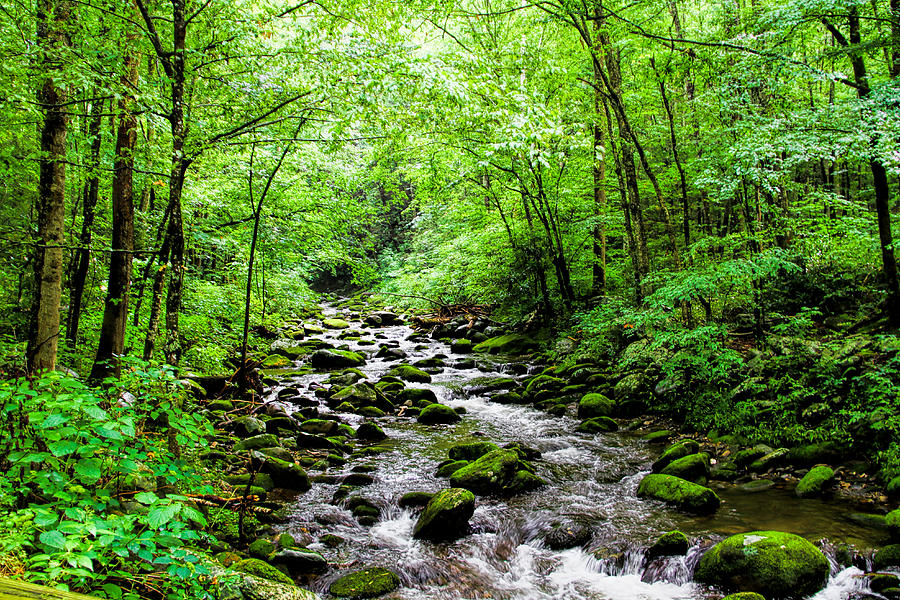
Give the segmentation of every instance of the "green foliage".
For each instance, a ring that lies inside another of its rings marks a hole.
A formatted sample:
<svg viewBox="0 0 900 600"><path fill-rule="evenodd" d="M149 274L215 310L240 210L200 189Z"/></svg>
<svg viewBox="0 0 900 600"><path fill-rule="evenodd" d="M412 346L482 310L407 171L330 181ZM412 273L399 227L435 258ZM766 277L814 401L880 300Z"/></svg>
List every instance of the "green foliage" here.
<svg viewBox="0 0 900 600"><path fill-rule="evenodd" d="M205 525L204 515L182 493L200 485L189 464L172 453L176 444L181 453L192 453L209 426L193 413L182 408L184 396L168 370L131 362L125 377L104 391L91 389L74 379L51 372L35 380L0 380L0 409L7 432L0 444L0 460L6 468L0 482L5 520L19 523L19 531L6 534L3 549L22 548L28 555L24 560L27 579L35 582L65 584L76 590L103 590L109 598L131 597L132 583L151 582L161 571L167 574L161 581L173 597L196 598L208 596L198 577L207 573L194 549ZM152 491L158 483L176 491L164 494Z"/></svg>

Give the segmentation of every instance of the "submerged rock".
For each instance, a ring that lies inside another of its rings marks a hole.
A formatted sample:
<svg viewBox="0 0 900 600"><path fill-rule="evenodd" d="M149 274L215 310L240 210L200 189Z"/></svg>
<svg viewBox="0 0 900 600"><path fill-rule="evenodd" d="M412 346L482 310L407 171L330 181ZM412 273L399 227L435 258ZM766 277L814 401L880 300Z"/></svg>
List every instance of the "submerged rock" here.
<svg viewBox="0 0 900 600"><path fill-rule="evenodd" d="M468 527L468 522L474 512L475 506L475 496L470 490L456 488L451 488L440 491L429 500L414 527L413 536L420 539L439 540L455 539L466 534Z"/></svg>
<svg viewBox="0 0 900 600"><path fill-rule="evenodd" d="M700 514L711 514L719 508L720 498L710 489L674 476L659 474L650 474L643 478L637 490L637 496L641 498L650 497L674 506L680 510Z"/></svg>
<svg viewBox="0 0 900 600"><path fill-rule="evenodd" d="M399 578L395 573L381 567L372 567L347 574L333 582L328 589L329 593L338 597L355 599L360 598L373 598L395 590L400 584Z"/></svg>
<svg viewBox="0 0 900 600"><path fill-rule="evenodd" d="M801 537L788 533L769 531L762 531L734 535L717 544L703 555L695 572L695 578L698 582L719 586L727 590L756 592L768 598L800 598L814 594L824 587L830 570L829 563L823 553L814 545Z"/></svg>

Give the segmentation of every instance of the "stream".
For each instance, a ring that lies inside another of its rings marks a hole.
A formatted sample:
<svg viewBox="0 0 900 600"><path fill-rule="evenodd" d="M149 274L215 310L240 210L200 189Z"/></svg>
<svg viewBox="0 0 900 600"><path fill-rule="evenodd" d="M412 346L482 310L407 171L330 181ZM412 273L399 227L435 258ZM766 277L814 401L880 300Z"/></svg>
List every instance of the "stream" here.
<svg viewBox="0 0 900 600"><path fill-rule="evenodd" d="M409 326L370 327L351 319L351 329L363 332L360 341L339 340L340 331L330 330L316 337L370 357L361 369L372 383L401 361L373 357L381 344L396 347L407 353L406 363L441 356L447 365L430 383L409 385L433 390L440 402L465 411L459 424L431 426L420 424L413 418L392 415L375 419L388 435L389 453L355 459L327 471L329 475L349 474L361 465L373 465L374 482L351 493L370 499L381 509L377 524L363 527L346 508L331 503L338 483L318 483L293 501L290 520L281 528L323 554L335 568L310 586L326 598L329 584L347 571L373 565L386 567L400 575L401 587L387 597L411 600L439 599L570 600L665 600L719 598L723 595L692 582L690 573L706 547L730 534L754 530L781 530L820 540L833 566L828 585L814 600L882 598L868 591L860 569L837 567L832 547L845 543L868 549L882 542L876 533L847 520L852 508L839 502L796 499L791 490L775 489L749 494L730 485L716 488L724 503L710 518L681 514L657 502L636 499L636 488L660 450L628 432L593 435L575 433L576 418L551 416L527 406L492 403L472 380L485 377L525 377L531 367L494 357L453 354L447 344L417 336ZM509 498L478 497L469 535L449 544L423 541L411 537L418 511L398 508L398 498L408 491L437 491L450 485L433 474L452 444L480 440L498 443L521 442L540 451L543 456L532 464L549 485L532 492ZM583 548L555 551L545 547L541 534L553 521L574 519L592 524L593 539ZM685 532L694 544L685 557L665 557L646 562L644 552L660 535L675 528ZM283 382L308 394L329 377L322 373L297 377ZM318 541L324 533L336 534L346 541L333 548ZM342 413L341 420L355 426L367 419ZM332 306L325 306L325 315L347 317ZM269 398L277 398L280 387L274 387ZM323 401L319 413L330 412Z"/></svg>

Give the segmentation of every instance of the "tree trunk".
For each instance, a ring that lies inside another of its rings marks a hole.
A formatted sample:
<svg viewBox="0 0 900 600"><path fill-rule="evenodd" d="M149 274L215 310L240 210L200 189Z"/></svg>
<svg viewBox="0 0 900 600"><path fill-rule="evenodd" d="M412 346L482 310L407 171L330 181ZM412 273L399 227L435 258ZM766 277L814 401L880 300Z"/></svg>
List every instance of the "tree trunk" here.
<svg viewBox="0 0 900 600"><path fill-rule="evenodd" d="M42 65L46 78L37 94L37 100L44 114L44 121L41 132L41 152L38 199L38 229L34 260L35 284L30 331L27 353L27 366L30 371L55 370L60 329L60 313L62 290L63 252L63 233L65 217L65 161L68 118L63 107L67 99L65 90L57 86L56 80L63 69L55 52L61 47L72 45L66 31L72 24L72 11L68 0L39 0L37 11L37 41L44 51Z"/></svg>
<svg viewBox="0 0 900 600"><path fill-rule="evenodd" d="M595 121L592 126L593 140L592 172L593 182L594 215L598 220L593 229L593 248L592 293L596 296L605 295L606 286L607 240L605 218L607 201L605 185L606 175L604 129L600 122L601 116L601 95L598 88L594 90L594 115ZM595 74L595 84L599 85L598 78Z"/></svg>
<svg viewBox="0 0 900 600"><path fill-rule="evenodd" d="M70 285L70 295L66 337L69 346L72 350L77 346L79 325L86 281L89 270L94 218L99 192L99 157L102 144L102 121L103 101L95 101L91 103L88 132L91 143L88 174L83 193L83 212L82 229L79 239L79 248L76 253L75 266ZM100 93L95 92L91 95L95 97Z"/></svg>
<svg viewBox="0 0 900 600"><path fill-rule="evenodd" d="M90 379L98 381L114 374L118 377L122 371L118 357L124 354L125 333L127 325L134 245L134 219L133 186L134 153L137 135L137 120L131 109L131 91L137 83L137 64L136 55L129 51L130 44L126 43L125 61L123 67L123 94L118 103L119 118L112 187L112 248L107 295L98 348Z"/></svg>

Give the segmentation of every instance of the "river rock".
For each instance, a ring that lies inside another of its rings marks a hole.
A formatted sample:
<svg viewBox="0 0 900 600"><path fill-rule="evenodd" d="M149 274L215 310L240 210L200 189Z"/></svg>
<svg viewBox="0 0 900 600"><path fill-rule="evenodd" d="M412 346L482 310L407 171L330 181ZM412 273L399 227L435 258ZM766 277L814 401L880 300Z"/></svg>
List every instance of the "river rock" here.
<svg viewBox="0 0 900 600"><path fill-rule="evenodd" d="M344 402L346 402L358 407L375 404L377 399L376 391L369 383L355 383L345 387L332 396L329 403L336 406Z"/></svg>
<svg viewBox="0 0 900 600"><path fill-rule="evenodd" d="M647 551L646 558L650 560L663 556L682 556L686 555L690 547L690 543L686 535L682 531L671 531L661 536Z"/></svg>
<svg viewBox="0 0 900 600"><path fill-rule="evenodd" d="M451 477L451 486L464 488L480 495L506 495L524 492L544 484L543 480L531 473L529 465L520 460L518 453L513 450L496 450L484 455L468 465L456 471Z"/></svg>
<svg viewBox="0 0 900 600"><path fill-rule="evenodd" d="M311 486L309 477L305 470L295 463L282 460L272 457L266 457L261 455L261 457L255 457L255 461L262 460L261 470L270 475L274 483L275 487L294 490L305 491L309 490Z"/></svg>
<svg viewBox="0 0 900 600"><path fill-rule="evenodd" d="M360 424L356 431L356 438L367 441L380 441L386 439L388 435L376 424L368 421Z"/></svg>
<svg viewBox="0 0 900 600"><path fill-rule="evenodd" d="M576 547L584 546L591 541L593 534L592 529L589 524L580 520L572 520L570 521L555 521L551 523L543 536L543 540L546 546L552 550L558 551Z"/></svg>
<svg viewBox="0 0 900 600"><path fill-rule="evenodd" d="M322 324L325 328L329 329L340 330L347 329L351 326L347 321L339 318L329 318L323 320Z"/></svg>
<svg viewBox="0 0 900 600"><path fill-rule="evenodd" d="M309 419L300 423L300 429L303 433L324 435L328 436L335 435L339 430L339 424L338 422L326 419Z"/></svg>
<svg viewBox="0 0 900 600"><path fill-rule="evenodd" d="M458 354L464 354L472 352L475 344L472 340L466 339L456 339L451 343L450 347L452 352Z"/></svg>
<svg viewBox="0 0 900 600"><path fill-rule="evenodd" d="M459 488L451 488L440 491L429 500L415 525L413 533L414 537L421 539L438 540L445 540L458 538L466 534L468 527L468 522L474 512L475 506L475 496L471 491Z"/></svg>
<svg viewBox="0 0 900 600"><path fill-rule="evenodd" d="M388 371L388 375L394 376L404 381L419 383L430 383L432 379L430 375L422 370L410 365L400 365Z"/></svg>
<svg viewBox="0 0 900 600"><path fill-rule="evenodd" d="M497 445L491 442L482 441L477 442L458 444L451 447L448 452L449 458L454 461L473 461L490 452L501 449Z"/></svg>
<svg viewBox="0 0 900 600"><path fill-rule="evenodd" d="M331 595L343 598L370 598L382 595L395 590L400 584L399 578L395 573L381 567L371 567L360 571L356 571L343 576L332 583L328 590Z"/></svg>
<svg viewBox="0 0 900 600"><path fill-rule="evenodd" d="M533 339L527 336L519 334L508 334L499 336L492 337L476 345L473 349L476 352L481 352L491 354L509 354L520 355L539 350L541 345Z"/></svg>
<svg viewBox="0 0 900 600"><path fill-rule="evenodd" d="M873 565L875 570L880 571L890 568L894 569L900 567L900 544L893 544L884 547L876 552L873 558Z"/></svg>
<svg viewBox="0 0 900 600"><path fill-rule="evenodd" d="M618 431L619 427L615 421L609 417L601 417L588 418L577 426L576 431L584 433L605 433Z"/></svg>
<svg viewBox="0 0 900 600"><path fill-rule="evenodd" d="M438 402L437 396L433 390L422 388L405 388L397 394L396 401L402 404L408 402L414 406L421 406Z"/></svg>
<svg viewBox="0 0 900 600"><path fill-rule="evenodd" d="M272 491L274 488L274 483L272 479L268 474L262 473L257 473L251 476L250 472L249 473L225 476L224 481L236 487L246 486L252 480L252 485L261 487L267 491Z"/></svg>
<svg viewBox="0 0 900 600"><path fill-rule="evenodd" d="M639 485L637 492L639 498L650 497L674 506L683 511L700 514L711 514L719 508L720 498L709 488L669 475L657 474L651 474L644 477Z"/></svg>
<svg viewBox="0 0 900 600"><path fill-rule="evenodd" d="M234 422L234 431L236 435L243 438L250 437L266 433L266 424L262 420L252 417L247 416L236 419Z"/></svg>
<svg viewBox="0 0 900 600"><path fill-rule="evenodd" d="M680 458L699 452L699 444L694 440L690 439L686 439L668 447L656 461L652 464L652 472L658 473L672 462Z"/></svg>
<svg viewBox="0 0 900 600"><path fill-rule="evenodd" d="M262 560L253 558L241 560L232 564L231 568L237 571L275 582L292 586L295 585L292 579L271 565Z"/></svg>
<svg viewBox="0 0 900 600"><path fill-rule="evenodd" d="M900 508L887 514L885 518L885 524L893 541L900 541Z"/></svg>
<svg viewBox="0 0 900 600"><path fill-rule="evenodd" d="M799 498L809 498L823 495L834 482L835 474L833 469L826 465L817 465L808 472L801 480L794 491Z"/></svg>
<svg viewBox="0 0 900 600"><path fill-rule="evenodd" d="M803 538L789 533L769 531L761 531L734 535L717 544L703 555L695 572L695 579L700 582L718 586L727 590L756 592L768 598L799 598L812 595L822 589L827 581L830 568L828 560L818 548Z"/></svg>
<svg viewBox="0 0 900 600"><path fill-rule="evenodd" d="M436 403L426 406L422 410L418 417L418 422L425 424L450 424L460 421L461 417L450 407L446 405Z"/></svg>
<svg viewBox="0 0 900 600"><path fill-rule="evenodd" d="M272 434L263 434L251 437L236 443L233 448L234 452L241 452L263 448L278 446L278 437Z"/></svg>
<svg viewBox="0 0 900 600"><path fill-rule="evenodd" d="M789 450L785 448L779 448L760 457L752 462L748 468L753 471L761 473L780 465L784 462L789 452Z"/></svg>
<svg viewBox="0 0 900 600"><path fill-rule="evenodd" d="M398 506L402 508L423 507L428 503L435 494L431 492L417 491L409 492L402 495L398 502Z"/></svg>
<svg viewBox="0 0 900 600"><path fill-rule="evenodd" d="M282 549L270 559L272 563L284 565L293 576L325 573L328 569L328 564L325 558L317 552L303 548Z"/></svg>
<svg viewBox="0 0 900 600"><path fill-rule="evenodd" d="M662 474L671 475L690 481L704 485L708 479L710 474L710 459L708 454L704 453L696 453L674 460L659 472Z"/></svg>
<svg viewBox="0 0 900 600"><path fill-rule="evenodd" d="M591 393L583 396L578 404L577 413L579 418L586 419L597 417L610 417L614 416L615 410L615 403L610 399L602 394L595 393Z"/></svg>
<svg viewBox="0 0 900 600"><path fill-rule="evenodd" d="M321 349L313 353L310 358L310 364L315 368L325 370L334 370L360 366L364 365L366 361L362 354L350 351L331 349Z"/></svg>

